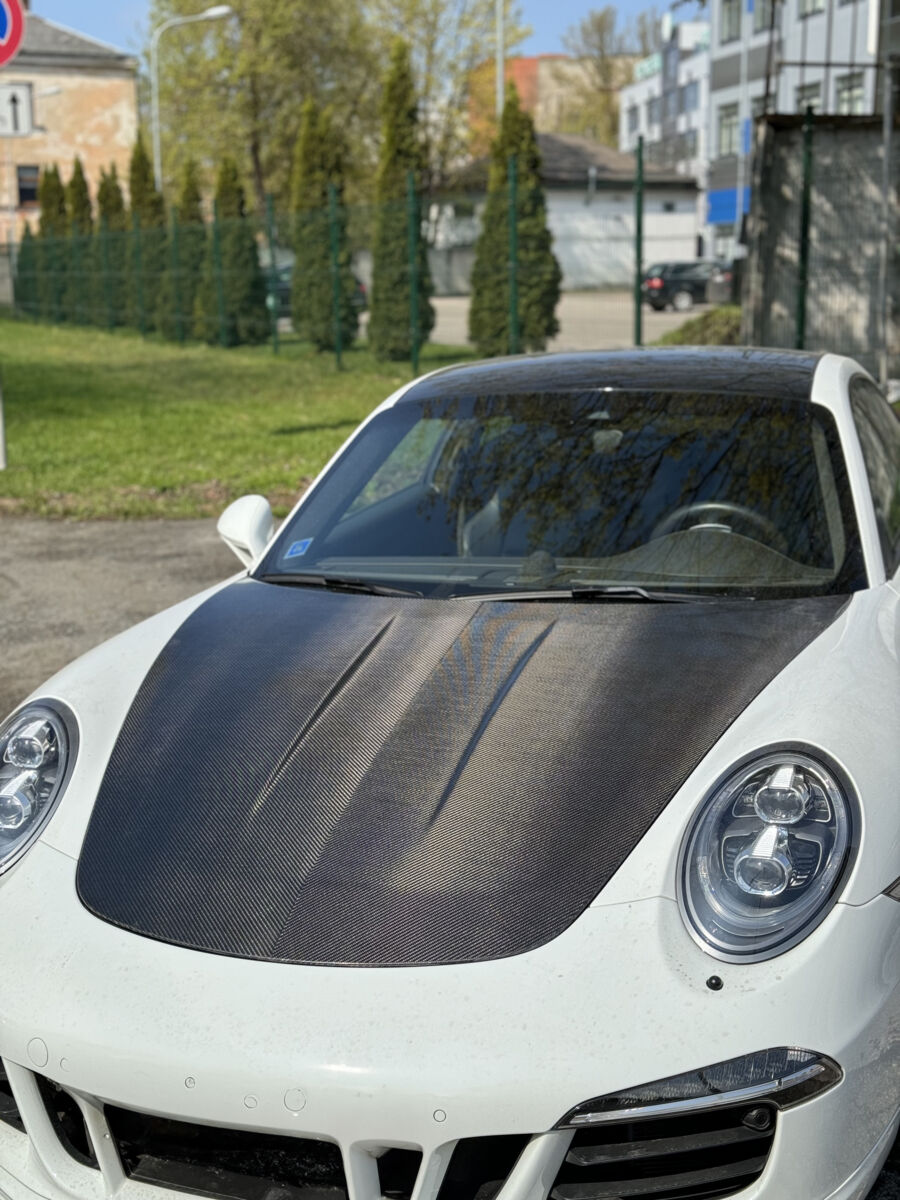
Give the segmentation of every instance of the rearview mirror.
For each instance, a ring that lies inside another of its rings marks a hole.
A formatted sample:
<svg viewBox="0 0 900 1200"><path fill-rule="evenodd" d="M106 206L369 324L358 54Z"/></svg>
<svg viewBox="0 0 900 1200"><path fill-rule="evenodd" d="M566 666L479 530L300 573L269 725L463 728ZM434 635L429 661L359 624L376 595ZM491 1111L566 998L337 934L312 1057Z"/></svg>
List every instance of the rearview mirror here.
<svg viewBox="0 0 900 1200"><path fill-rule="evenodd" d="M224 543L232 550L245 566L249 566L260 555L272 536L274 529L274 518L268 500L261 495L245 495L228 506L218 520L217 531Z"/></svg>

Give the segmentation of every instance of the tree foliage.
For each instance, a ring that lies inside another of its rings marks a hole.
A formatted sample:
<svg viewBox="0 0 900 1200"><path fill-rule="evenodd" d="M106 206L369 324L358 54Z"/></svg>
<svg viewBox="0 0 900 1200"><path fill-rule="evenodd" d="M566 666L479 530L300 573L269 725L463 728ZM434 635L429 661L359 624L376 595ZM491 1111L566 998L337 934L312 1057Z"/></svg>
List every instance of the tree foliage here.
<svg viewBox="0 0 900 1200"><path fill-rule="evenodd" d="M210 343L228 346L266 341L270 327L266 299L266 287L259 261L257 242L247 217L244 189L234 159L225 158L219 170L215 196L215 226L209 239L202 280L197 294L195 327L197 335Z"/></svg>
<svg viewBox="0 0 900 1200"><path fill-rule="evenodd" d="M42 172L39 180L38 199L40 207L39 230L40 243L38 257L39 270L38 281L38 311L40 316L47 320L61 321L64 316L63 300L65 291L66 246L65 241L68 225L65 191L58 168L53 164Z"/></svg>
<svg viewBox="0 0 900 1200"><path fill-rule="evenodd" d="M373 270L369 340L378 358L400 360L410 357L413 345L411 316L410 217L408 195L410 177L416 190L421 188L425 165L420 133L417 102L408 47L398 39L392 49L389 70L385 80L381 106L382 137L375 193L376 212L373 251ZM417 338L420 344L427 340L434 323L434 309L430 302L432 286L422 225L420 220L413 233L418 299Z"/></svg>
<svg viewBox="0 0 900 1200"><path fill-rule="evenodd" d="M496 131L493 57L496 52L496 0L369 0L370 19L375 29L392 38L407 39L421 116L421 134L426 173L425 184L427 191L440 184L472 147L472 134L486 147ZM529 32L522 24L518 0L504 0L504 45L509 55ZM472 109L473 88L483 76L489 83L485 102Z"/></svg>
<svg viewBox="0 0 900 1200"><path fill-rule="evenodd" d="M39 276L39 247L29 227L26 223L16 258L15 290L14 292L16 308L20 312L30 316L39 316L39 294L38 290Z"/></svg>
<svg viewBox="0 0 900 1200"><path fill-rule="evenodd" d="M624 27L619 26L617 7L609 5L590 12L562 38L566 49L581 66L580 78L576 76L568 84L569 102L562 105L553 131L588 136L604 145L618 146L619 90L631 81L634 61L659 49L659 17L655 9L646 10Z"/></svg>
<svg viewBox="0 0 900 1200"><path fill-rule="evenodd" d="M131 204L131 227L133 236L129 240L126 279L126 297L128 324L144 331L154 329L158 305L158 290L166 260L166 238L164 202L155 185L152 166L143 141L139 135L132 153L129 169L129 188Z"/></svg>
<svg viewBox="0 0 900 1200"><path fill-rule="evenodd" d="M540 180L540 157L533 121L521 108L515 86L508 87L499 133L492 146L486 205L472 273L472 297L469 314L469 333L479 352L486 356L504 354L513 349L511 344L510 213L509 159L515 155L517 179L515 221L517 247L518 349L543 350L559 328L555 313L560 296L561 270L552 251L552 236L547 225L546 203Z"/></svg>
<svg viewBox="0 0 900 1200"><path fill-rule="evenodd" d="M355 162L368 163L376 126L379 43L367 21L366 4L352 0L231 0L234 17L184 26L166 34L160 42L160 90L164 176L168 190L189 158L208 167L228 156L236 158L242 179L249 181L255 210L262 213L266 194L273 194L279 208L288 208L291 166L303 103L311 97L322 107L333 106L336 122L350 141ZM171 16L198 12L198 0L151 0L148 28Z"/></svg>
<svg viewBox="0 0 900 1200"><path fill-rule="evenodd" d="M91 291L91 307L94 323L112 328L125 323L126 317L125 293L126 281L126 231L128 224L126 208L116 166L113 162L108 172L102 169L97 194L97 230L94 242L94 267Z"/></svg>
<svg viewBox="0 0 900 1200"><path fill-rule="evenodd" d="M188 160L183 169L177 204L172 209L166 267L159 287L156 324L162 335L182 342L191 331L197 294L206 255L207 235L203 218L202 199L197 168L193 160Z"/></svg>
<svg viewBox="0 0 900 1200"><path fill-rule="evenodd" d="M346 144L329 111L320 112L314 101L309 100L304 107L294 164L292 187L295 262L293 275L292 306L294 327L303 339L310 341L320 350L335 349L335 265L337 270L338 308L342 346L348 346L356 336L358 321L354 300L356 288L347 236L347 213L345 205L345 184ZM336 265L333 260L332 239L335 243Z"/></svg>
<svg viewBox="0 0 900 1200"><path fill-rule="evenodd" d="M93 213L88 185L80 158L76 157L71 178L65 188L68 237L66 248L66 274L62 303L65 320L76 323L89 323L91 319L91 297L94 261L92 232L93 224Z"/></svg>

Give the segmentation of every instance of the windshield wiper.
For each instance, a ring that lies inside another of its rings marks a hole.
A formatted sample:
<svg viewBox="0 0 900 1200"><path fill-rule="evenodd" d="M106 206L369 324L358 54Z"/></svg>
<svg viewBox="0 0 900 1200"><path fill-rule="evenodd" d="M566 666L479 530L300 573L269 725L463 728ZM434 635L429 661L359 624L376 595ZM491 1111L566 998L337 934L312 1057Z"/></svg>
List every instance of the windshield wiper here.
<svg viewBox="0 0 900 1200"><path fill-rule="evenodd" d="M711 602L724 598L716 595L651 590L638 585L585 585L542 591L519 591L511 590L507 592L483 594L474 593L464 597L475 601L512 601L516 602L537 601L617 602L678 603Z"/></svg>
<svg viewBox="0 0 900 1200"><path fill-rule="evenodd" d="M324 574L286 573L273 573L254 577L263 582L283 586L314 587L339 592L384 596L422 598L424 593L418 591L401 589L372 583L363 579Z"/></svg>

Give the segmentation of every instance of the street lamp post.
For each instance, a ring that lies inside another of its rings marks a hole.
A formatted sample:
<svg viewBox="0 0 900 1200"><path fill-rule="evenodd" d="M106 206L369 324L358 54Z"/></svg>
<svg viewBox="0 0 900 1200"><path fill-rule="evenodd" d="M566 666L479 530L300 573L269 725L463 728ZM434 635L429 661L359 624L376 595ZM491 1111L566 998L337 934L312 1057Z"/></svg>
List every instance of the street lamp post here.
<svg viewBox="0 0 900 1200"><path fill-rule="evenodd" d="M221 19L233 15L233 9L226 3L212 6L199 14L173 17L160 24L153 32L150 46L151 68L151 112L154 170L156 189L162 192L162 157L161 146L158 59L159 42L163 33L172 28L197 22Z"/></svg>

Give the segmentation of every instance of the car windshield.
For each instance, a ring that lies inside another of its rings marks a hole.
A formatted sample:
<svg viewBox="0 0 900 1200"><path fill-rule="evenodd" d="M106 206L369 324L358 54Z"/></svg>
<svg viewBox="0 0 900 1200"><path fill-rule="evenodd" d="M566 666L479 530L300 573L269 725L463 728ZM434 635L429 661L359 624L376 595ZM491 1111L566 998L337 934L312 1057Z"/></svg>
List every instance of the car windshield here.
<svg viewBox="0 0 900 1200"><path fill-rule="evenodd" d="M845 465L833 419L828 411L800 401L712 395L594 391L572 394L530 394L402 401L374 417L344 451L284 529L257 574L273 580L327 575L403 588L433 597L623 585L679 593L775 597L847 592L866 585Z"/></svg>

